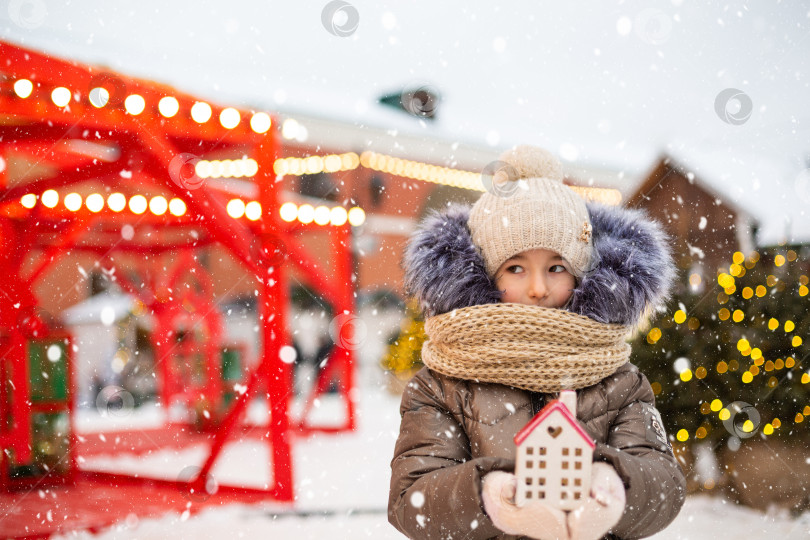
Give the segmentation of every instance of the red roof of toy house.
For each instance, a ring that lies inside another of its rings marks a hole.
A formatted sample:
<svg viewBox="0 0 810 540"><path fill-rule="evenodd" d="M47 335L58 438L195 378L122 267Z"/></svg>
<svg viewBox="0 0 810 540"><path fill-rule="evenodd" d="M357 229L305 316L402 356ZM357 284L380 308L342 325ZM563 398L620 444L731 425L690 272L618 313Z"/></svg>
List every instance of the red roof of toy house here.
<svg viewBox="0 0 810 540"><path fill-rule="evenodd" d="M590 436L584 431L570 411L560 400L553 400L534 416L534 418L529 422L515 435L514 440L515 444L519 445L555 410L559 410L563 416L580 435L585 442L592 448L596 447Z"/></svg>

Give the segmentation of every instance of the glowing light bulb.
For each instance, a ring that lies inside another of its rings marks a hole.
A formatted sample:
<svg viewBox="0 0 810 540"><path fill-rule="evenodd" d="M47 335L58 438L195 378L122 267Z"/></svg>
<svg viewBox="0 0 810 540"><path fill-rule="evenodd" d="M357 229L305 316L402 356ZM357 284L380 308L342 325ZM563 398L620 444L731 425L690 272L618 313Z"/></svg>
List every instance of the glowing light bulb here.
<svg viewBox="0 0 810 540"><path fill-rule="evenodd" d="M151 212L155 215L160 216L166 213L168 209L168 203L164 196L154 196L149 202L149 208Z"/></svg>
<svg viewBox="0 0 810 540"><path fill-rule="evenodd" d="M325 206L318 206L314 212L314 222L319 225L325 225L329 223L330 219L330 209Z"/></svg>
<svg viewBox="0 0 810 540"><path fill-rule="evenodd" d="M348 215L348 220L351 225L356 227L362 225L365 221L365 213L362 208L358 207L354 207L349 210Z"/></svg>
<svg viewBox="0 0 810 540"><path fill-rule="evenodd" d="M271 119L268 114L263 112L259 112L252 116L250 124L253 131L259 134L263 134L269 130L271 126Z"/></svg>
<svg viewBox="0 0 810 540"><path fill-rule="evenodd" d="M239 125L240 119L240 113L235 109L230 107L222 110L220 114L219 118L221 125L227 129L232 129Z"/></svg>
<svg viewBox="0 0 810 540"><path fill-rule="evenodd" d="M46 207L50 208L54 208L58 204L59 198L58 192L52 189L44 191L41 197L42 202Z"/></svg>
<svg viewBox="0 0 810 540"><path fill-rule="evenodd" d="M126 206L126 197L121 193L116 192L109 195L107 200L107 204L110 209L114 212L121 212Z"/></svg>
<svg viewBox="0 0 810 540"><path fill-rule="evenodd" d="M85 204L90 211L96 213L102 210L104 206L104 197L97 193L93 193L86 198Z"/></svg>
<svg viewBox="0 0 810 540"><path fill-rule="evenodd" d="M286 222L290 222L294 221L297 217L298 212L298 208L296 204L291 202L287 202L282 204L279 210L280 216L282 220Z"/></svg>
<svg viewBox="0 0 810 540"><path fill-rule="evenodd" d="M191 109L191 113L192 119L196 122L201 124L207 122L211 118L212 112L211 106L204 102L198 102L193 105Z"/></svg>
<svg viewBox="0 0 810 540"><path fill-rule="evenodd" d="M30 193L21 197L21 203L23 207L30 209L34 207L36 203L36 195Z"/></svg>
<svg viewBox="0 0 810 540"><path fill-rule="evenodd" d="M229 216L235 219L241 218L245 212L245 203L240 199L233 199L228 202L226 209Z"/></svg>
<svg viewBox="0 0 810 540"><path fill-rule="evenodd" d="M33 90L33 85L31 81L27 79L18 79L14 84L14 90L17 96L24 99L29 97Z"/></svg>
<svg viewBox="0 0 810 540"><path fill-rule="evenodd" d="M250 221L255 221L261 218L262 213L261 204L257 201L250 201L245 207L245 215Z"/></svg>
<svg viewBox="0 0 810 540"><path fill-rule="evenodd" d="M71 98L71 94L70 90L64 87L58 87L53 90L51 94L51 98L54 104L59 107L63 107L67 106Z"/></svg>
<svg viewBox="0 0 810 540"><path fill-rule="evenodd" d="M298 218L299 222L306 224L311 223L314 218L314 208L309 204L302 204L298 209Z"/></svg>
<svg viewBox="0 0 810 540"><path fill-rule="evenodd" d="M161 98L158 104L158 109L161 115L167 118L174 117L179 111L179 104L176 98L169 96Z"/></svg>
<svg viewBox="0 0 810 540"><path fill-rule="evenodd" d="M142 113L145 109L145 101L143 97L137 94L129 95L125 100L124 105L127 112L131 115L136 116Z"/></svg>
<svg viewBox="0 0 810 540"><path fill-rule="evenodd" d="M186 212L187 208L185 203L182 199L176 198L172 198L169 202L169 212L173 215L178 217L183 216Z"/></svg>
<svg viewBox="0 0 810 540"><path fill-rule="evenodd" d="M143 214L146 210L148 206L147 199L142 195L136 195L131 197L129 201L129 208L131 212L138 215Z"/></svg>
<svg viewBox="0 0 810 540"><path fill-rule="evenodd" d="M337 226L341 226L345 224L348 218L347 211L342 207L338 206L332 208L330 214L330 220L332 225Z"/></svg>
<svg viewBox="0 0 810 540"><path fill-rule="evenodd" d="M82 197L77 193L73 192L65 196L64 200L64 204L67 209L71 211L77 211L81 208L82 202Z"/></svg>

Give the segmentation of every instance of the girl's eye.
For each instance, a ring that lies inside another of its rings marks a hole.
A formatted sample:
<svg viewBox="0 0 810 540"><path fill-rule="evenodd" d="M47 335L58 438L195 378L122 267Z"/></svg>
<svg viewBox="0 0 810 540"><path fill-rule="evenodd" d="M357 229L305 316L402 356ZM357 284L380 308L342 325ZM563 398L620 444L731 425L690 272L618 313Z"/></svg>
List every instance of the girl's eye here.
<svg viewBox="0 0 810 540"><path fill-rule="evenodd" d="M512 265L507 268L507 272L512 273L519 273L523 271L523 270L522 266L518 265Z"/></svg>
<svg viewBox="0 0 810 540"><path fill-rule="evenodd" d="M555 265L550 268L550 272L556 273L568 271L566 269L563 265Z"/></svg>

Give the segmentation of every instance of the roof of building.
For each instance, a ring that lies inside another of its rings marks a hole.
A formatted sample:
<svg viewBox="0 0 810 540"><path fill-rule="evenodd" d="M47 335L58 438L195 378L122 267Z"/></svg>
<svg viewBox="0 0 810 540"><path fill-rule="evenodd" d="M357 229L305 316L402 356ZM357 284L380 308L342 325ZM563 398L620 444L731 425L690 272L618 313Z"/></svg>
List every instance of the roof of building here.
<svg viewBox="0 0 810 540"><path fill-rule="evenodd" d="M514 440L515 444L519 446L523 441L555 411L559 411L581 437L591 448L595 447L593 440L583 429L568 408L561 400L554 400L549 403L540 411L515 435Z"/></svg>

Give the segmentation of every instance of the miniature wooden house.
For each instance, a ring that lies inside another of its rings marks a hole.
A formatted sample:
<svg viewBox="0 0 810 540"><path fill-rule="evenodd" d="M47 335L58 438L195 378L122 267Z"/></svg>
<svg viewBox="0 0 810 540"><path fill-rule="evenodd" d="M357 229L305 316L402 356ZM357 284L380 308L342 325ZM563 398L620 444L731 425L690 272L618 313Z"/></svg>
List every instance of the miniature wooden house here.
<svg viewBox="0 0 810 540"><path fill-rule="evenodd" d="M562 510L571 510L579 506L589 494L594 442L576 421L576 392L568 390L560 393L560 398L549 403L515 436L516 452L516 475L517 479L516 502L519 506L538 499Z"/></svg>

